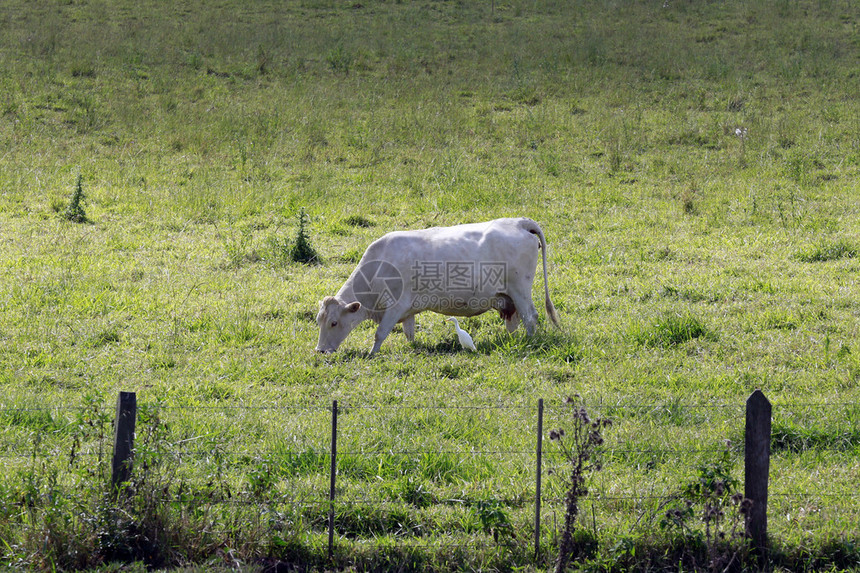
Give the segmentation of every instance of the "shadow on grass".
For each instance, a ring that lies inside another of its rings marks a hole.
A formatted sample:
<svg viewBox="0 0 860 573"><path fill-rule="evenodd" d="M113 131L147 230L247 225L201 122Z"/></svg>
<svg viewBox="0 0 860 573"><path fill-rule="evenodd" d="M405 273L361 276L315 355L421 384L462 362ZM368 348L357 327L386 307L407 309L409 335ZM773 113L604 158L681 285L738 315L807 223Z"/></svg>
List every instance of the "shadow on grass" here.
<svg viewBox="0 0 860 573"><path fill-rule="evenodd" d="M476 342L477 354L482 355L502 354L523 358L531 357L552 358L570 364L578 363L583 358L583 349L578 338L558 330L539 329L534 335L528 336L522 328L511 334L503 330ZM435 356L441 355L472 354L472 352L462 347L457 340L455 335L433 343L416 340L413 344L413 348L424 355Z"/></svg>
<svg viewBox="0 0 860 573"><path fill-rule="evenodd" d="M430 343L416 339L412 344L414 349L424 355L452 355L460 353L466 353L471 354L472 352L461 347L455 336L442 340L434 343ZM479 354L487 354L489 350L485 342L478 342L476 345Z"/></svg>
<svg viewBox="0 0 860 573"><path fill-rule="evenodd" d="M473 354L484 355L500 354L524 358L530 357L541 358L550 358L569 364L575 364L582 360L585 351L578 337L557 329L539 328L534 335L528 336L522 327L513 333L509 333L502 329L491 335L476 341L477 354L461 346L454 333L445 336L442 340L428 341L419 336L408 346L416 354L426 356L449 356L461 354L469 355ZM386 345L385 344L377 355L371 356L368 350L353 348L339 350L331 354L317 354L317 362L336 364L365 359L373 359L386 355Z"/></svg>

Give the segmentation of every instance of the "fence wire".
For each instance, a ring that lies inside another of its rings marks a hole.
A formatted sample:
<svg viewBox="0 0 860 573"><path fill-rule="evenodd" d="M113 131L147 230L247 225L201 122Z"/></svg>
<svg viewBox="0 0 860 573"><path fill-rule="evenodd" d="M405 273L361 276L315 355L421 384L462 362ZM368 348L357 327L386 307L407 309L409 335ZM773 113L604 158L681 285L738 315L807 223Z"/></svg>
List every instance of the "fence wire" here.
<svg viewBox="0 0 860 573"><path fill-rule="evenodd" d="M179 406L148 405L151 411L166 419L192 420L197 413L209 424L239 414L251 414L268 449L234 447L237 442L253 443L245 432L218 430L170 438L158 446L160 453L171 460L224 466L218 471L239 468L247 474L255 470L255 464L300 460L296 475L316 479L316 493L292 496L269 490L264 497L250 493L245 474L227 486L236 493L167 495L158 499L169 504L208 503L295 511L310 510L321 516L331 508L340 513L349 507L419 507L422 502L468 510L479 501L504 508L524 508L535 501L526 494L517 496L480 494L479 498L432 497L416 503L396 497L361 496L362 479L386 479L373 475L373 466L399 463L391 458L445 457L454 465L491 459L502 460L488 471L508 471L524 484L533 488L536 459L537 409L535 404L364 404L353 401L339 404L338 490L334 500L329 500L326 481L331 453L331 404ZM649 471L673 460L690 466L692 472L697 460L716 457L728 449L736 461L742 454L742 444L727 445L712 438L699 442L698 437L714 425L742 437L744 404L732 403L642 403L597 401L588 408L610 418L649 418L657 427L664 423L663 443L638 445L639 436L623 433L615 425L602 452L605 476L639 471L624 464L634 458ZM821 420L845 433L847 446L857 452L860 409L857 404L841 402L776 402L773 406L777 454L785 441L803 450L803 439L817 444L823 439L803 422ZM50 435L32 444L10 438L17 418L35 413L51 418L56 436L62 437L87 413L83 407L0 407L0 458L6 466L53 460L68 464L68 446L50 445ZM606 487L606 478L594 480L588 502L594 507L634 506L663 504L673 499L672 483L661 483L652 474L638 473L633 480L652 479L652 491L638 493ZM791 492L783 490L792 486L772 480L777 486L768 494L776 506L801 505L812 500L859 499L860 495L854 488L828 492L833 483L823 484L820 491ZM549 403L545 405L542 472L564 462L563 454L548 444L547 435L552 428L569 422L569 412L562 404ZM543 515L553 514L565 503L556 485L539 495ZM89 460L104 460L111 448L90 446L90 450L80 449L74 456ZM486 427L507 435L494 444L486 437ZM367 475L348 465L357 461L370 468ZM414 466L406 464L400 478L407 479ZM680 436L685 436L685 447L671 445ZM113 411L105 409L100 415L110 417ZM193 471L182 478L193 482ZM288 472L278 478L292 480Z"/></svg>

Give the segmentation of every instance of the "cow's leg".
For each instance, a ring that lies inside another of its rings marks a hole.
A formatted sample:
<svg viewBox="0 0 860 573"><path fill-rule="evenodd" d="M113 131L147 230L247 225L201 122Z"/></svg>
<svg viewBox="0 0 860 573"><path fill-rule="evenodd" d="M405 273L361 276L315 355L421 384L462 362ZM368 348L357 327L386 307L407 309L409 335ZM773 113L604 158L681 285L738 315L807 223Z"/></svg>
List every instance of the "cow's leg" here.
<svg viewBox="0 0 860 573"><path fill-rule="evenodd" d="M525 327L526 331L529 336L533 335L536 329L537 323L537 312L530 295L530 291L524 295L512 292L509 295L513 301L519 315Z"/></svg>
<svg viewBox="0 0 860 573"><path fill-rule="evenodd" d="M403 329L404 334L409 342L414 342L415 323L415 319L414 315L403 320L401 324Z"/></svg>
<svg viewBox="0 0 860 573"><path fill-rule="evenodd" d="M518 312L514 311L511 315L505 318L505 323L507 332L512 333L518 328L520 321L520 317Z"/></svg>
<svg viewBox="0 0 860 573"><path fill-rule="evenodd" d="M376 353L380 348L382 343L391 332L397 323L399 318L402 314L397 310L393 309L389 309L383 316L377 328L374 339L374 345L370 353L372 355Z"/></svg>
<svg viewBox="0 0 860 573"><path fill-rule="evenodd" d="M524 314L522 318L523 323L526 329L527 335L531 336L535 333L537 325L537 312L533 304L528 315Z"/></svg>
<svg viewBox="0 0 860 573"><path fill-rule="evenodd" d="M509 333L513 332L517 329L520 322L520 317L513 300L508 295L501 293L497 293L495 296L492 304L499 312L500 316L505 322L506 328Z"/></svg>

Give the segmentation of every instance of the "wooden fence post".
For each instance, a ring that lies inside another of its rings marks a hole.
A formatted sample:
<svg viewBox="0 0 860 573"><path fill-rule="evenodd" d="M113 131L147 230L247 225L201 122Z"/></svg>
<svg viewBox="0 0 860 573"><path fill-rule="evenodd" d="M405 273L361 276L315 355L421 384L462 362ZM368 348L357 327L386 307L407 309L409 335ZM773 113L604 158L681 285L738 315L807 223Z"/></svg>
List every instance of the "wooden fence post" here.
<svg viewBox="0 0 860 573"><path fill-rule="evenodd" d="M535 560L539 558L540 548L541 494L542 487L542 442L543 424L544 402L541 397L538 402L537 436L536 459L536 483L535 506L535 531L534 536L535 556Z"/></svg>
<svg viewBox="0 0 860 573"><path fill-rule="evenodd" d="M751 394L746 403L745 444L745 464L744 475L745 483L744 496L752 501L749 518L749 535L751 539L753 552L761 559L765 556L767 547L767 507L772 409L771 403L758 388Z"/></svg>
<svg viewBox="0 0 860 573"><path fill-rule="evenodd" d="M112 461L112 475L111 482L114 495L118 494L123 483L130 480L133 460L134 438L136 419L136 394L132 392L120 392L117 401L115 425L114 450Z"/></svg>
<svg viewBox="0 0 860 573"><path fill-rule="evenodd" d="M337 421L338 411L337 400L333 400L332 407L331 452L330 479L330 491L329 500L330 502L329 515L328 557L331 562L333 556L334 528L334 520L335 518L334 507L336 476L337 430Z"/></svg>

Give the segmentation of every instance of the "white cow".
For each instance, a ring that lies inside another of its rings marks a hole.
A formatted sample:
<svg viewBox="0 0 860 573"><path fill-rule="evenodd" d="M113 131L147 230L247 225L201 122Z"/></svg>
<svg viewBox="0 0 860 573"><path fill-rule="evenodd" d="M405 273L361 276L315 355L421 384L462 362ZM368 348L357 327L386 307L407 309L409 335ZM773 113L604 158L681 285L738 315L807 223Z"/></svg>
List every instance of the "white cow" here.
<svg viewBox="0 0 860 573"><path fill-rule="evenodd" d="M320 302L317 317L320 333L317 352L333 353L357 324L369 319L378 324L371 354L376 352L397 323L402 323L404 334L410 342L414 339L415 314L428 310L451 316L474 316L495 308L505 320L509 333L516 329L521 318L529 335L533 334L537 324L537 313L531 295L539 248L543 250L543 268L546 310L550 319L558 326L558 319L549 294L547 279L547 252L544 234L536 222L527 218L505 218L487 222L389 233L372 243L366 250L357 267L334 297L327 296Z"/></svg>

